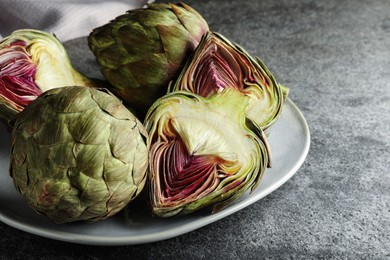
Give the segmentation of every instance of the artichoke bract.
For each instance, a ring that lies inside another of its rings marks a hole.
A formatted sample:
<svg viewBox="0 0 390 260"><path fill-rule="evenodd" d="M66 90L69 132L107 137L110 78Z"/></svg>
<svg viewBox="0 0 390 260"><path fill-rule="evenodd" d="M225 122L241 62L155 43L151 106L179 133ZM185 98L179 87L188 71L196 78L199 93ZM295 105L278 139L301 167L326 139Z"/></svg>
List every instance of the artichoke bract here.
<svg viewBox="0 0 390 260"><path fill-rule="evenodd" d="M259 126L264 130L266 130L277 121L281 114L283 105L288 93L288 89L277 83L273 75L259 58L255 59L239 45L233 43L220 34L213 32L207 32L197 48L194 54L183 69L180 75L175 83L170 84L169 88L169 92L181 90L188 91L206 97L210 97L226 89L235 89L239 91L249 98L246 114Z"/></svg>
<svg viewBox="0 0 390 260"><path fill-rule="evenodd" d="M76 85L83 86L95 86L95 82L76 71L72 65L65 49L61 43L55 36L41 31L28 29L14 31L12 34L0 41L0 119L6 122L10 120L43 92L51 88Z"/></svg>
<svg viewBox="0 0 390 260"><path fill-rule="evenodd" d="M178 76L188 57L192 54L205 32L209 30L208 25L199 13L189 6L182 3L177 5L171 4L155 3L149 5L145 8L131 10L103 26L94 29L88 37L89 46L95 56L104 76L113 86L111 91L137 109L143 116L155 100L166 93L169 82Z"/></svg>
<svg viewBox="0 0 390 260"><path fill-rule="evenodd" d="M119 99L109 92L96 89L75 86L52 89L45 92L18 114L11 136L11 152L10 173L16 188L31 207L38 212L48 217L57 223L63 223L75 221L95 221L104 219L117 213L138 195L145 185L148 156L146 145L147 134L144 127L122 103Z"/></svg>
<svg viewBox="0 0 390 260"><path fill-rule="evenodd" d="M264 134L250 119L245 117L245 104L248 100L236 91L226 91L207 99L191 93L179 91L166 95L155 102L148 112L144 123L149 135L148 143L149 155L149 169L148 173L150 202L152 213L157 216L164 217L187 214L209 206L215 212L228 205L243 194L248 189L255 189L269 163L269 148Z"/></svg>

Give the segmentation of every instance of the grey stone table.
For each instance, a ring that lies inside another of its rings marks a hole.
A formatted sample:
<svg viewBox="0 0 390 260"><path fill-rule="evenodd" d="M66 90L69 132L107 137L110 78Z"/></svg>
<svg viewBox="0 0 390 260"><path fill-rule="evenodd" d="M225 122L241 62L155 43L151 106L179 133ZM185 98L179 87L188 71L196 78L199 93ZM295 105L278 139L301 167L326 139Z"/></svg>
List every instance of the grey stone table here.
<svg viewBox="0 0 390 260"><path fill-rule="evenodd" d="M350 0L338 1L288 0L280 1L264 0L228 1L220 0L200 1L190 0L186 2L196 8L208 21L212 30L219 32L243 46L249 53L259 56L268 66L280 82L290 88L290 97L304 113L309 125L312 139L309 155L294 177L280 188L256 203L226 218L189 233L164 241L141 245L110 247L87 246L56 241L29 234L0 223L0 259L171 259L319 259L390 259L390 39L390 0Z"/></svg>

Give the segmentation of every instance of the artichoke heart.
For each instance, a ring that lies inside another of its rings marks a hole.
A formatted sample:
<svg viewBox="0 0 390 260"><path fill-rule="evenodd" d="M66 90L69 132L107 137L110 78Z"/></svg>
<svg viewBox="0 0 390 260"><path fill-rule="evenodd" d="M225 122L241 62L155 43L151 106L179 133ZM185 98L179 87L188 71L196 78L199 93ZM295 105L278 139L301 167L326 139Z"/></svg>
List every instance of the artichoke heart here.
<svg viewBox="0 0 390 260"><path fill-rule="evenodd" d="M201 15L191 7L183 3L177 5L171 4L153 3L144 8L131 10L108 23L93 30L88 38L89 46L94 54L104 76L113 86L111 91L135 108L140 115L144 115L155 100L165 94L170 81L176 79L187 59L192 54L205 32L209 30L208 25Z"/></svg>
<svg viewBox="0 0 390 260"><path fill-rule="evenodd" d="M220 34L213 32L207 32L203 38L192 57L188 61L175 83L170 85L169 91L185 90L206 97L210 97L226 89L235 89L239 91L250 98L246 109L246 113L262 130L266 130L277 121L281 114L283 105L288 93L288 89L278 84L273 76L265 65L257 58L256 60L247 52L241 47L233 43Z"/></svg>
<svg viewBox="0 0 390 260"><path fill-rule="evenodd" d="M145 126L149 134L148 144L149 154L149 186L150 202L153 214L162 217L187 214L203 208L211 206L215 212L242 195L246 190L255 188L259 182L269 162L269 149L263 132L255 126L245 115L245 104L249 100L236 91L232 90L217 94L211 98L207 99L192 93L180 91L168 94L157 101L151 108L146 116Z"/></svg>
<svg viewBox="0 0 390 260"><path fill-rule="evenodd" d="M70 61L67 53L64 47L55 36L41 31L28 29L14 31L12 34L0 41L0 119L7 122L9 121L42 93L47 90L55 87L72 86L76 85L83 86L94 86L98 83L86 77L74 69Z"/></svg>
<svg viewBox="0 0 390 260"><path fill-rule="evenodd" d="M95 221L104 219L115 214L121 210L140 193L145 184L148 161L148 154L146 146L147 133L139 120L113 95L107 91L76 86L51 89L45 92L36 99L18 115L11 136L11 152L10 173L16 188L31 207L38 212L48 217L57 223L63 223L77 221Z"/></svg>

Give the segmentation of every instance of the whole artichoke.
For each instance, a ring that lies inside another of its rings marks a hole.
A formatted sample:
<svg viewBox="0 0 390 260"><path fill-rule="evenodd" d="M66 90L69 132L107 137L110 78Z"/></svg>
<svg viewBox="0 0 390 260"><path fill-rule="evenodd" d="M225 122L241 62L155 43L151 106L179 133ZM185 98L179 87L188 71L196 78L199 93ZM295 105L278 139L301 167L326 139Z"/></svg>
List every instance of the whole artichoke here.
<svg viewBox="0 0 390 260"><path fill-rule="evenodd" d="M11 138L11 158L10 173L16 188L32 208L51 219L57 223L62 223L81 220L92 221L102 220L117 213L139 194L145 185L148 156L145 141L147 134L143 126L123 105L117 98L110 93L91 88L79 87L65 87L46 91L22 111L17 117Z"/></svg>
<svg viewBox="0 0 390 260"><path fill-rule="evenodd" d="M146 8L131 10L107 24L92 31L88 38L89 46L95 56L104 76L113 86L113 92L138 110L140 114L144 114L154 101L166 93L169 82L178 76L188 57L192 54L205 32L209 30L208 25L199 13L187 5L181 3L177 5L171 4L156 3L150 4Z"/></svg>
<svg viewBox="0 0 390 260"><path fill-rule="evenodd" d="M267 142L261 129L257 128L250 119L245 117L245 106L248 100L236 90L229 90L207 99L188 92L174 92L161 98L153 104L145 119L145 126L149 134L148 144L149 154L149 189L151 209L154 215L166 217L191 213L202 208L211 206L215 212L230 203L242 195L245 191L256 187L269 163L269 150Z"/></svg>
<svg viewBox="0 0 390 260"><path fill-rule="evenodd" d="M74 69L70 61L67 53L63 46L55 36L38 30L25 29L14 31L12 34L0 41L0 119L4 121L9 121L22 110L32 101L43 92L54 87L58 87L78 85L83 86L93 86L98 85L98 82L84 76Z"/></svg>
<svg viewBox="0 0 390 260"><path fill-rule="evenodd" d="M273 76L265 65L258 58L255 60L241 47L231 42L220 34L213 32L207 32L197 48L195 52L182 71L175 84L171 84L169 91L185 90L206 97L210 97L226 89L236 89L249 98L246 114L258 125L264 130L266 130L277 121L281 114L283 105L288 93L288 89L278 84Z"/></svg>

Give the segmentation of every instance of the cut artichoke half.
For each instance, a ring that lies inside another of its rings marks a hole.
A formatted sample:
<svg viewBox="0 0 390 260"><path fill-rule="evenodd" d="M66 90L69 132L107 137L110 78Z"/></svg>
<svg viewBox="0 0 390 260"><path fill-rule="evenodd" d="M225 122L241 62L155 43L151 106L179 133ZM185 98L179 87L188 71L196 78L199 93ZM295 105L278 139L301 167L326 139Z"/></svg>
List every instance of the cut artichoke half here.
<svg viewBox="0 0 390 260"><path fill-rule="evenodd" d="M0 41L0 118L6 121L9 121L42 93L48 89L66 86L94 86L98 83L86 77L74 69L70 61L67 53L63 45L55 36L41 31L29 29L24 29L15 31L10 35Z"/></svg>
<svg viewBox="0 0 390 260"><path fill-rule="evenodd" d="M149 134L148 144L149 154L149 186L150 202L153 214L163 217L167 217L179 214L187 214L208 206L213 206L213 211L219 210L242 195L247 190L256 188L269 162L269 148L263 132L249 118L245 117L245 105L249 100L237 91L229 90L207 99L191 93L180 91L169 94L158 100L150 109L145 120L145 126Z"/></svg>
<svg viewBox="0 0 390 260"><path fill-rule="evenodd" d="M272 125L277 121L281 114L283 105L288 93L288 89L277 83L274 77L262 61L258 58L254 59L251 55L238 45L233 43L220 34L213 32L209 32L204 35L202 40L195 51L194 55L189 59L186 65L183 69L176 82L171 82L168 92L183 90L188 91L206 97L210 97L226 89L236 89L246 96L250 97L246 110L246 114L264 130L268 129Z"/></svg>

